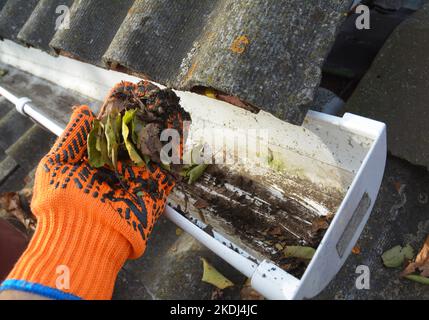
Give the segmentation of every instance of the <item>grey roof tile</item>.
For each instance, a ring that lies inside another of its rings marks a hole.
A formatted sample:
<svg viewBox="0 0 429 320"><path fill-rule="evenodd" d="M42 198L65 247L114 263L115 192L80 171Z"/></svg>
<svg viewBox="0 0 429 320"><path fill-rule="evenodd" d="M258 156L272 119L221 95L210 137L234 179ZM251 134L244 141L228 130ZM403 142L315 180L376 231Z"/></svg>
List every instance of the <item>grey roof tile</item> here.
<svg viewBox="0 0 429 320"><path fill-rule="evenodd" d="M387 138L389 151L394 155L417 165L421 165L429 168L429 138L428 121L429 115L427 104L429 97L429 43L428 39L429 25L429 3L418 11L396 28L379 53L372 65L349 100L346 105L347 111L384 122L387 126Z"/></svg>
<svg viewBox="0 0 429 320"><path fill-rule="evenodd" d="M40 0L40 1L16 37L24 43L29 46L35 47L46 51L54 53L49 44L58 28L57 21L60 22L62 11L57 12L57 8L61 9L60 5L69 7L73 4L73 0Z"/></svg>
<svg viewBox="0 0 429 320"><path fill-rule="evenodd" d="M320 83L320 68L335 36L336 27L342 19L341 15L328 5L334 1L324 1L318 6L309 2L295 1L244 0L240 1L219 0L215 1L174 1L174 6L167 0L161 1L142 1L136 2L122 25L103 59L113 66L118 65L159 82L179 89L188 90L200 86L212 88L236 97L258 108L263 109L293 123L301 123L313 98L314 90Z"/></svg>
<svg viewBox="0 0 429 320"><path fill-rule="evenodd" d="M109 1L107 6L105 0L76 0L70 9L70 23L69 28L65 28L58 31L55 35L50 44L56 51L75 58L89 63L98 65L102 64L101 58L105 51L106 51L133 2L133 0Z"/></svg>
<svg viewBox="0 0 429 320"><path fill-rule="evenodd" d="M9 0L3 7L0 13L0 38L6 38L8 39L17 40L17 36L19 32L33 11L37 4L39 0Z"/></svg>
<svg viewBox="0 0 429 320"><path fill-rule="evenodd" d="M314 97L315 90L319 85L321 77L321 67L332 44L337 30L353 0L319 0L309 1L287 0L174 0L127 0L106 2L102 0L75 0L70 9L70 27L55 32L54 23L58 17L54 12L59 0L41 0L36 7L37 1L13 1L9 0L0 15L0 26L9 25L1 17L11 20L11 9L17 11L17 5L27 7L19 11L19 23L13 21L14 29L6 37L15 40L18 33L18 39L25 43L48 51L50 46L58 53L100 66L128 72L177 89L196 91L201 88L212 88L225 95L233 96L256 108L268 111L280 118L296 124L301 124Z"/></svg>

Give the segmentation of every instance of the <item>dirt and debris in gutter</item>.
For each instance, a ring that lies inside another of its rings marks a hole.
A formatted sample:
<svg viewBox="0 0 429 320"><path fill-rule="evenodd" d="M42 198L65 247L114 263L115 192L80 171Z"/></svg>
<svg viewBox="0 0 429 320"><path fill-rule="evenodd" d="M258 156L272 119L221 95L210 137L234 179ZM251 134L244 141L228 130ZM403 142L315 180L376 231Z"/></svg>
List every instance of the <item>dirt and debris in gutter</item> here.
<svg viewBox="0 0 429 320"><path fill-rule="evenodd" d="M175 209L189 213L199 213L194 217L209 225L204 230L213 236L213 229L221 233L225 232L229 235L233 235L232 240L236 245L244 244L259 253L258 258L262 256L268 258L288 272L299 278L302 276L310 260L291 257L286 257L285 250L288 246L304 246L316 249L321 241L333 218L333 214L321 215L299 201L291 197L277 197L259 182L212 164L206 171L201 179L196 183L192 185L181 183L177 186L183 196L184 201L177 201L176 195L173 195L173 206L179 202L185 207L179 206ZM327 205L334 213L341 201L335 201ZM217 225L218 220L224 222Z"/></svg>

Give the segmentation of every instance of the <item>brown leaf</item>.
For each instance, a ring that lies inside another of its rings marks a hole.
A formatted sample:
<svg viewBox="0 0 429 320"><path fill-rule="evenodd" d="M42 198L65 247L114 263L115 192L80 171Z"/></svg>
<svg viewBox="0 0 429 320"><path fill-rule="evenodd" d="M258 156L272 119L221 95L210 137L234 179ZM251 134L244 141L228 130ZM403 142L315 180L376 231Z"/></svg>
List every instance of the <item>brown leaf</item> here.
<svg viewBox="0 0 429 320"><path fill-rule="evenodd" d="M150 157L153 161L160 162L159 154L162 148L162 144L160 140L160 126L154 123L150 123L143 128L140 133L138 139L138 144L137 146L141 153Z"/></svg>
<svg viewBox="0 0 429 320"><path fill-rule="evenodd" d="M283 234L282 228L279 226L275 226L268 230L268 234L274 236L278 236Z"/></svg>
<svg viewBox="0 0 429 320"><path fill-rule="evenodd" d="M197 209L203 209L208 207L209 205L210 204L206 201L202 199L199 199L194 203L194 207Z"/></svg>
<svg viewBox="0 0 429 320"><path fill-rule="evenodd" d="M236 106L254 113L256 113L260 110L259 109L251 105L244 102L240 99L238 97L226 95L221 93L218 93L217 96L218 99L226 102Z"/></svg>
<svg viewBox="0 0 429 320"><path fill-rule="evenodd" d="M0 207L4 210L10 215L14 217L24 225L27 230L29 229L33 231L35 230L35 222L33 218L28 214L24 211L21 205L21 201L18 193L12 192L8 192L0 195Z"/></svg>
<svg viewBox="0 0 429 320"><path fill-rule="evenodd" d="M420 272L420 275L424 277L429 277L429 236L428 236L421 250L417 256L414 262L410 263L401 274L402 276L406 276L416 272Z"/></svg>
<svg viewBox="0 0 429 320"><path fill-rule="evenodd" d="M327 217L319 217L313 221L311 229L312 233L316 233L321 230L325 230L328 229L329 225L328 220L327 222Z"/></svg>

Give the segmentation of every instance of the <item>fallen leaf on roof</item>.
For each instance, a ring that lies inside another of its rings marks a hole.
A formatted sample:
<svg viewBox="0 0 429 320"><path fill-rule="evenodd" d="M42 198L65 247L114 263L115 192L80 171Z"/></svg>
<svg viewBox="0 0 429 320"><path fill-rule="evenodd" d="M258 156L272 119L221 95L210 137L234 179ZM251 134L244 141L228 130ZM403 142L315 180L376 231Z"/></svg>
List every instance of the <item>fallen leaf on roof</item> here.
<svg viewBox="0 0 429 320"><path fill-rule="evenodd" d="M311 260L314 255L316 250L314 248L302 246L286 246L286 247L283 251L284 256L287 258L296 258L308 260Z"/></svg>
<svg viewBox="0 0 429 320"><path fill-rule="evenodd" d="M429 277L429 236L428 236L421 250L417 256L414 262L411 262L405 269L402 273L402 276L405 276L410 275L417 272L422 277Z"/></svg>
<svg viewBox="0 0 429 320"><path fill-rule="evenodd" d="M205 282L209 283L220 289L224 289L235 285L228 279L224 276L211 265L209 264L205 258L201 258L201 259L203 263L203 274L202 281Z"/></svg>
<svg viewBox="0 0 429 320"><path fill-rule="evenodd" d="M405 248L399 245L390 249L383 253L382 257L383 263L386 267L390 268L394 268L401 267L406 259L412 259L414 256L414 250L410 245L406 245Z"/></svg>
<svg viewBox="0 0 429 320"><path fill-rule="evenodd" d="M242 288L240 292L240 298L243 300L264 300L265 298L255 290L252 288L251 283L251 279L248 278Z"/></svg>
<svg viewBox="0 0 429 320"><path fill-rule="evenodd" d="M8 70L4 69L0 69L0 77L2 77L8 74Z"/></svg>
<svg viewBox="0 0 429 320"><path fill-rule="evenodd" d="M176 228L176 233L175 231L176 235L176 236L180 236L183 232L183 230L179 228Z"/></svg>
<svg viewBox="0 0 429 320"><path fill-rule="evenodd" d="M0 208L6 211L9 215L14 217L24 225L27 230L34 231L35 229L36 221L34 217L25 211L22 207L20 197L18 193L12 192L8 192L0 195Z"/></svg>

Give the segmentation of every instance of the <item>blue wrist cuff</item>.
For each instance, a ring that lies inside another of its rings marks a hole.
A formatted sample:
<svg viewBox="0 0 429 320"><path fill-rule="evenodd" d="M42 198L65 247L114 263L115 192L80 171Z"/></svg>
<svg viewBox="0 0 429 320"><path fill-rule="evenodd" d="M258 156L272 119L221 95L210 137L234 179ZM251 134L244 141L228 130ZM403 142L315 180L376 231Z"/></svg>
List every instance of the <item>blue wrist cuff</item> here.
<svg viewBox="0 0 429 320"><path fill-rule="evenodd" d="M81 300L81 298L72 294L61 291L57 289L45 286L37 283L33 283L22 280L6 279L0 286L0 291L9 290L13 290L22 291L46 297L51 299L62 300Z"/></svg>

